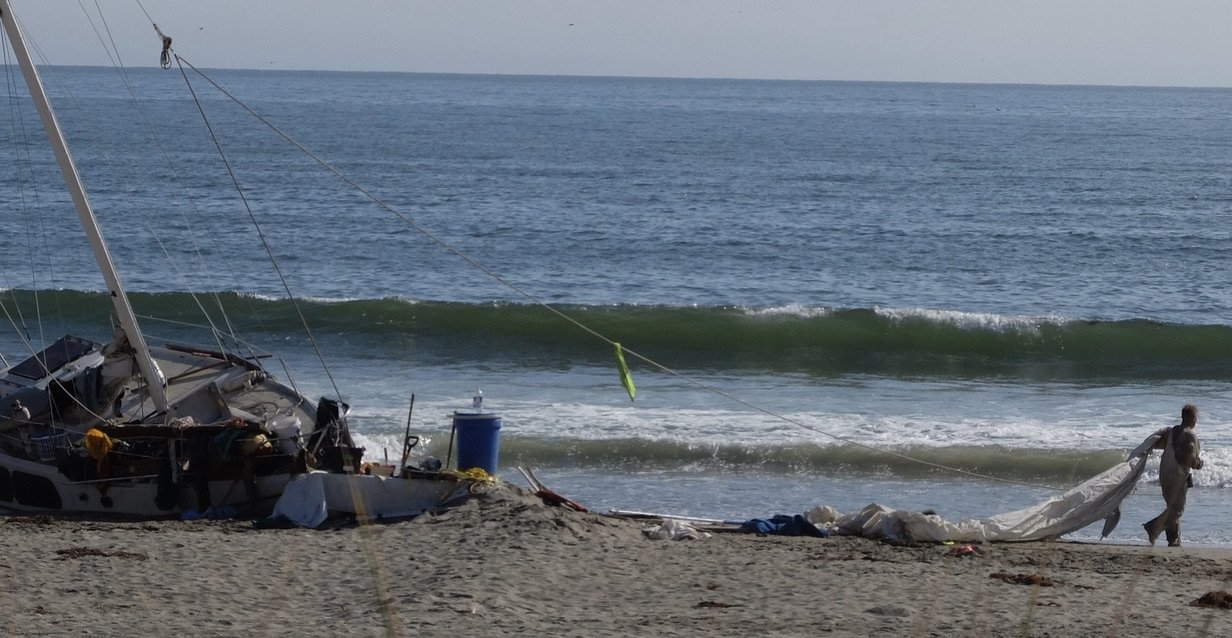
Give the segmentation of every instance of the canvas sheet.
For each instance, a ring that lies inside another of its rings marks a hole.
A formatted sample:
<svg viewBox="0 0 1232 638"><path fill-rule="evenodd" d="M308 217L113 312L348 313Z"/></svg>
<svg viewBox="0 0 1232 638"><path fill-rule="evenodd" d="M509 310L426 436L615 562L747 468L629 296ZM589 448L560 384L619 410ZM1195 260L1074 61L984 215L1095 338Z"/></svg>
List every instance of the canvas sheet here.
<svg viewBox="0 0 1232 638"><path fill-rule="evenodd" d="M1149 437L1130 454L1127 460L1067 491L1034 506L982 519L969 519L958 522L948 522L937 515L891 509L874 503L855 514L839 515L830 507L815 508L806 515L814 524L832 529L835 533L901 542L924 541L965 541L970 542L1023 541L1054 539L1105 519L1104 536L1111 532L1119 519L1119 505L1134 489L1144 469L1153 446L1158 437L1157 433Z"/></svg>

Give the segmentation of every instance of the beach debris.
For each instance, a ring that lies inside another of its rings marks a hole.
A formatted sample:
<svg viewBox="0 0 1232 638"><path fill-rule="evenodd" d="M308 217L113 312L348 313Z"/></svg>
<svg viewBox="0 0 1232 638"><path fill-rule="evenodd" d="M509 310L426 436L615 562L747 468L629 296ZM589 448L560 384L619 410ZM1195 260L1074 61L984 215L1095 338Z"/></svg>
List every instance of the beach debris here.
<svg viewBox="0 0 1232 638"><path fill-rule="evenodd" d="M580 512L589 512L587 508L580 504L563 496L548 488L542 483L532 469L520 467L516 468L523 476L534 491L533 493L549 505L563 507Z"/></svg>
<svg viewBox="0 0 1232 638"><path fill-rule="evenodd" d="M1189 606L1223 609L1232 609L1232 593L1221 590L1209 592L1197 599L1191 602Z"/></svg>
<svg viewBox="0 0 1232 638"><path fill-rule="evenodd" d="M998 572L990 574L990 578L1001 580L1007 583L1038 586L1045 587L1051 587L1055 585L1051 578L1038 574L1025 574L1021 573L1015 574L1010 574L1006 572Z"/></svg>
<svg viewBox="0 0 1232 638"><path fill-rule="evenodd" d="M688 522L695 525L720 526L727 526L737 528L745 522L741 520L728 520L680 515L624 510L610 509L607 515L620 518L639 520L651 519L656 520L679 520Z"/></svg>
<svg viewBox="0 0 1232 638"><path fill-rule="evenodd" d="M182 521L210 520L224 520L236 518L240 515L240 510L233 506L226 505L224 506L211 507L203 511L199 511L194 509L183 511L180 517Z"/></svg>
<svg viewBox="0 0 1232 638"><path fill-rule="evenodd" d="M820 529L803 515L786 515L780 514L767 519L750 519L741 525L741 531L761 535L806 536L823 538L828 537L830 532Z"/></svg>
<svg viewBox="0 0 1232 638"><path fill-rule="evenodd" d="M696 606L698 608L728 608L740 606L741 605L730 603L726 603L715 601L699 601Z"/></svg>
<svg viewBox="0 0 1232 638"><path fill-rule="evenodd" d="M710 533L701 531L683 520L668 519L657 525L649 526L642 529L643 535L652 540L692 540L703 539L711 537Z"/></svg>
<svg viewBox="0 0 1232 638"><path fill-rule="evenodd" d="M947 554L948 556L957 557L972 556L982 554L983 550L972 544L963 544L952 547Z"/></svg>
<svg viewBox="0 0 1232 638"><path fill-rule="evenodd" d="M117 551L109 552L93 548L83 547L75 547L66 549L56 550L56 553L62 557L56 560L78 559L86 557L111 557L134 560L148 560L148 555L141 553L137 553L122 551Z"/></svg>

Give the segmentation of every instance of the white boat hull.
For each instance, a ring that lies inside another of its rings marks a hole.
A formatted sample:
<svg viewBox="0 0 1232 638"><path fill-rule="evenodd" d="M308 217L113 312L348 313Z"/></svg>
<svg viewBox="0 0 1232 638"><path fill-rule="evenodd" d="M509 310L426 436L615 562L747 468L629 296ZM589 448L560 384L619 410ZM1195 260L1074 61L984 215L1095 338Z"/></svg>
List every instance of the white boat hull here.
<svg viewBox="0 0 1232 638"><path fill-rule="evenodd" d="M104 480L72 481L54 466L0 454L0 507L20 512L118 516L150 518L178 516L198 509L196 486L182 484L160 485L159 476L152 475ZM255 507L241 478L208 481L212 507L232 507L244 512L261 513L268 510L292 478L292 474L283 473L255 477L256 499ZM157 505L160 489L175 489L174 505L169 509L162 509Z"/></svg>

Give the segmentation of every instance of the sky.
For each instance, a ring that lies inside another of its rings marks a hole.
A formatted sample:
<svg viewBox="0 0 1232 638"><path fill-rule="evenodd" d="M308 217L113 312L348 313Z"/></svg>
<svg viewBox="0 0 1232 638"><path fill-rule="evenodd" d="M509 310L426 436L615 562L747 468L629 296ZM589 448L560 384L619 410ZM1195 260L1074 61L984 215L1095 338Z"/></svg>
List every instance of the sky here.
<svg viewBox="0 0 1232 638"><path fill-rule="evenodd" d="M831 80L1232 87L1232 2L1225 0L757 0L139 0L13 0L14 9L49 63L110 65L85 17L87 11L100 33L104 21L127 66L156 66L160 46L145 12L172 38L175 51L197 67L469 73Z"/></svg>

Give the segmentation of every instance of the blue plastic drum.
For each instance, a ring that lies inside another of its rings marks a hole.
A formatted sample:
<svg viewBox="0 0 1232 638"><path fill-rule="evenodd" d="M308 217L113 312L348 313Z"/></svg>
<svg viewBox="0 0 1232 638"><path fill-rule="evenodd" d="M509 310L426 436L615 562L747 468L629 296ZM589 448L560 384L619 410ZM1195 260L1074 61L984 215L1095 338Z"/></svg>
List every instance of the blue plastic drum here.
<svg viewBox="0 0 1232 638"><path fill-rule="evenodd" d="M501 418L495 413L466 413L454 412L453 423L457 444L457 467L460 471L478 467L495 476L499 455L499 433L501 426Z"/></svg>

